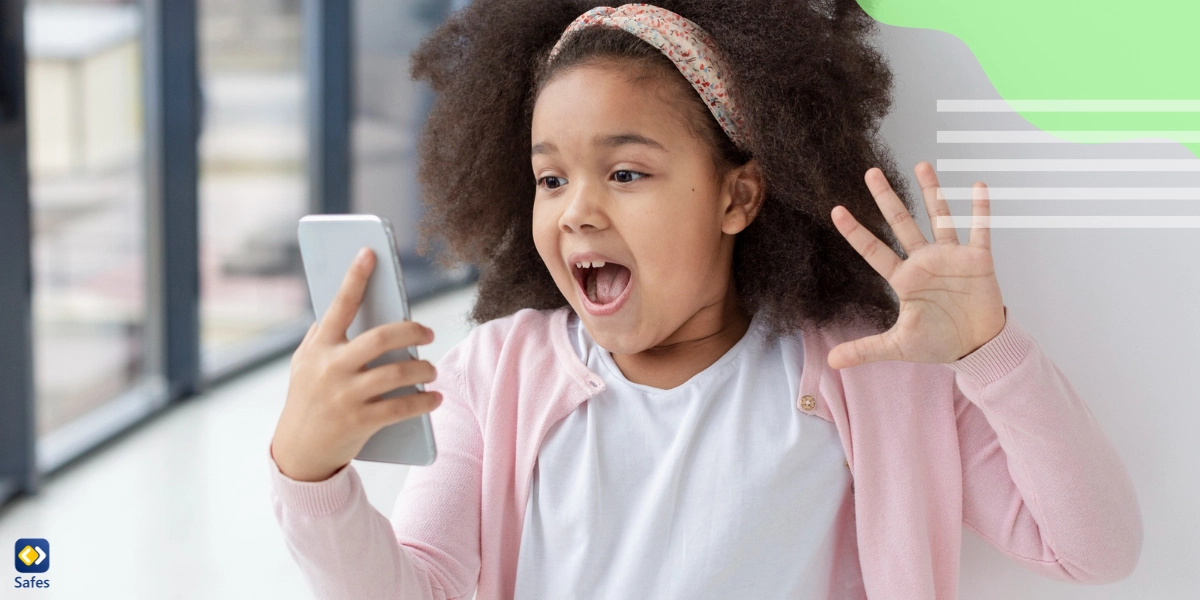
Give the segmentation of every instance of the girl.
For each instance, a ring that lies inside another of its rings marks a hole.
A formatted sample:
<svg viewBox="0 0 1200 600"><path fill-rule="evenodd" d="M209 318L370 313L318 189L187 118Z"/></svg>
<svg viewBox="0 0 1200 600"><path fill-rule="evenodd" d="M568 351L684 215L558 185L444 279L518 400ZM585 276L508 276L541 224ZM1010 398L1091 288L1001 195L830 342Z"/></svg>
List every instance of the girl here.
<svg viewBox="0 0 1200 600"><path fill-rule="evenodd" d="M295 352L288 398L271 446L275 511L290 548L318 596L341 598L576 598L954 598L964 523L1025 567L1062 580L1093 583L1119 580L1134 570L1143 538L1133 486L1115 450L1069 382L1005 309L991 263L986 187L976 183L969 243L934 223L932 243L920 232L876 127L889 106L890 72L868 41L872 22L852 0L796 2L697 0L596 8L578 1L478 0L428 37L414 56L413 72L439 92L422 140L420 175L429 209L425 230L482 270L473 318L481 324L434 368L423 360L367 369L363 366L389 349L429 342L433 332L409 322L380 326L348 342L345 337L374 261L368 252L349 270L336 303ZM431 410L439 448L434 465L411 470L390 522L370 506L350 458L382 426ZM931 166L915 168L929 215L950 215ZM427 393L378 401L388 389L428 382Z"/></svg>

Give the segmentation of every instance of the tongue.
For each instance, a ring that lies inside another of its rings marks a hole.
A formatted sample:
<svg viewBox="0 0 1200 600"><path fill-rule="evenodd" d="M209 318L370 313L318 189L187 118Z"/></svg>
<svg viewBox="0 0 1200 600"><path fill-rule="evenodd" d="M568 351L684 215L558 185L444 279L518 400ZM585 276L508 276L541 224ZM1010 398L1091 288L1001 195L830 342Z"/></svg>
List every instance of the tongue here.
<svg viewBox="0 0 1200 600"><path fill-rule="evenodd" d="M631 273L628 268L614 263L607 263L602 267L594 269L590 275L588 285L589 298L593 301L603 305L613 301L624 291L630 280Z"/></svg>

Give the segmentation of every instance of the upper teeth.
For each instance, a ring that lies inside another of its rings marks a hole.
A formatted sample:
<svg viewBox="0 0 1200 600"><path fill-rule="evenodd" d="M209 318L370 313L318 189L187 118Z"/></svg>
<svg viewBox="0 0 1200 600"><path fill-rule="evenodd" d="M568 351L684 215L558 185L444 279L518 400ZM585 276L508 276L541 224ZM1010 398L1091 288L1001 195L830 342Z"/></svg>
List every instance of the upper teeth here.
<svg viewBox="0 0 1200 600"><path fill-rule="evenodd" d="M606 263L603 261L584 261L576 263L577 268L596 268L603 267Z"/></svg>

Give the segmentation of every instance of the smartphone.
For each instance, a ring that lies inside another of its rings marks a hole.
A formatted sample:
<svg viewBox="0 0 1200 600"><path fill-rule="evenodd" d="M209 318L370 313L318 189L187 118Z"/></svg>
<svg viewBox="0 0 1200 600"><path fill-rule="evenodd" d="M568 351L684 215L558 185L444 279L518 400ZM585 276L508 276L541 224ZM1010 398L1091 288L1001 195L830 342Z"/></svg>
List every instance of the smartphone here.
<svg viewBox="0 0 1200 600"><path fill-rule="evenodd" d="M298 227L299 246L315 314L319 323L331 305L353 260L362 247L368 247L374 252L376 263L368 281L360 308L345 335L350 339L378 325L411 319L393 228L386 218L368 214L310 215L300 219ZM413 465L430 465L436 459L436 447L429 414L425 413L383 428L368 440L355 459ZM389 363L417 358L416 347L388 351L368 364L367 369ZM419 384L395 389L385 394L383 398L400 396L423 391L423 386Z"/></svg>

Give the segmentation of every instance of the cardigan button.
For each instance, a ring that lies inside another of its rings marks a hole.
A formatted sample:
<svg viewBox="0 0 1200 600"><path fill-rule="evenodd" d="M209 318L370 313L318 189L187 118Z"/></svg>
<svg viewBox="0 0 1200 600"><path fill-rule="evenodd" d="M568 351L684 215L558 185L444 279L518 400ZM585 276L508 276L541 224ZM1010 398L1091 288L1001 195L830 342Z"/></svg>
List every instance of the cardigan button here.
<svg viewBox="0 0 1200 600"><path fill-rule="evenodd" d="M814 409L816 405L815 398L810 395L804 395L801 399L799 404L802 409L806 411L810 411Z"/></svg>

